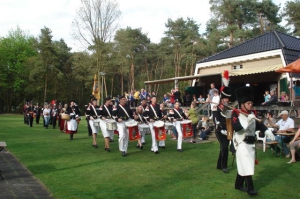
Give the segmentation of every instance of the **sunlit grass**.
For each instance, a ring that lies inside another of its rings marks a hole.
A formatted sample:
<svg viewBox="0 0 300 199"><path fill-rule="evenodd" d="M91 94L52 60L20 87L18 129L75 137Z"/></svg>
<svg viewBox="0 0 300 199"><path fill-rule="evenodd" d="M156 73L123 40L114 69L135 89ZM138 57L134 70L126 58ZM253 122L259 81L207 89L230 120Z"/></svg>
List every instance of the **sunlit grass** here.
<svg viewBox="0 0 300 199"><path fill-rule="evenodd" d="M215 168L218 155L219 145L217 141L208 143L198 144L183 143L183 154L176 151L176 142L169 139L166 142L166 149L160 149L160 154L156 155L150 151L151 136L147 134L146 143L143 151L135 147L137 142L129 142L128 157L123 158L118 150L117 136L112 144L110 154L104 150L104 142L102 136L98 137L98 149L92 148L92 141L87 132L86 121L82 120L79 126L79 132L74 136L75 140L70 141L68 135L61 132L57 129L46 129L36 124L31 128L23 123L22 116L18 115L0 115L0 141L6 141L8 150L16 156L34 175L42 181L55 198L65 199L70 198L188 198L244 198L249 196L244 193L234 189L234 184L236 173L236 165L231 167L233 155L229 155L229 167L230 173L225 174ZM299 163L287 165L287 159L271 156L269 149L264 153L261 148L257 148L259 163L256 167L256 172L254 176L254 185L259 194L256 198L299 198L298 188Z"/></svg>

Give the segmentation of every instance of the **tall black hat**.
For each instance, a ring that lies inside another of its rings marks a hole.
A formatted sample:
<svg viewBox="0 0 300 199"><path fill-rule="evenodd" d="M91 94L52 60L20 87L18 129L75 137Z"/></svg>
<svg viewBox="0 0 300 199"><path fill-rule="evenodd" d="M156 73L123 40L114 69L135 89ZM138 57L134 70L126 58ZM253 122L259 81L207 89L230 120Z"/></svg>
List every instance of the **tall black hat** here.
<svg viewBox="0 0 300 199"><path fill-rule="evenodd" d="M229 73L226 69L224 72L223 70L222 77L222 81L223 85L220 89L220 97L221 99L226 98L230 98L231 96L231 88L227 85L229 85Z"/></svg>
<svg viewBox="0 0 300 199"><path fill-rule="evenodd" d="M254 102L253 89L253 88L249 86L246 86L239 88L235 90L235 94L236 98L237 99L239 104L244 103L248 101L250 101Z"/></svg>
<svg viewBox="0 0 300 199"><path fill-rule="evenodd" d="M220 94L221 98L220 96L221 99L226 98L230 98L231 96L231 88L229 87L222 87L220 90Z"/></svg>

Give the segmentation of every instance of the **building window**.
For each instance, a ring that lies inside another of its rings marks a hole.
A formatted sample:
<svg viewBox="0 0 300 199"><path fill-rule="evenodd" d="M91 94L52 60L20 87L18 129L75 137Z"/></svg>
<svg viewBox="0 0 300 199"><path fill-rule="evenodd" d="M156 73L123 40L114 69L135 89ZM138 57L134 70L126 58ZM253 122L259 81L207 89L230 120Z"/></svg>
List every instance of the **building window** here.
<svg viewBox="0 0 300 199"><path fill-rule="evenodd" d="M234 65L233 68L233 70L236 70L243 69L243 65Z"/></svg>

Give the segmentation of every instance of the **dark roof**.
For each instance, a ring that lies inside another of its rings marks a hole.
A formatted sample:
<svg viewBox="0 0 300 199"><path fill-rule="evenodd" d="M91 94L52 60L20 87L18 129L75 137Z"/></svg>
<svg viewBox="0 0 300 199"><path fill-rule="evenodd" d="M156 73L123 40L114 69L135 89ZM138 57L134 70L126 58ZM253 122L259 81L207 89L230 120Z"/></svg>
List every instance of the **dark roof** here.
<svg viewBox="0 0 300 199"><path fill-rule="evenodd" d="M220 52L216 54L201 60L197 63L202 63L219 60L246 55L263 52L279 49L282 49L286 64L288 64L294 61L299 58L300 52L300 39L277 31L271 31L251 39L233 47Z"/></svg>

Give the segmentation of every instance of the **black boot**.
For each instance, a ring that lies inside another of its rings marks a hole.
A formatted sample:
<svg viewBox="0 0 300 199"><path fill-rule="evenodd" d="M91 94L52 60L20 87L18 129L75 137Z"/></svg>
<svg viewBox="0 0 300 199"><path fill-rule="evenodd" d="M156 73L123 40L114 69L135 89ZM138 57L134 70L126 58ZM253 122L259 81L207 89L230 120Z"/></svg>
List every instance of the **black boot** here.
<svg viewBox="0 0 300 199"><path fill-rule="evenodd" d="M241 176L237 173L235 184L235 189L245 192L247 191L245 187L244 189L244 185L245 177Z"/></svg>
<svg viewBox="0 0 300 199"><path fill-rule="evenodd" d="M246 186L247 193L252 196L257 194L257 191L254 190L253 179L252 181L252 176L245 176Z"/></svg>
<svg viewBox="0 0 300 199"><path fill-rule="evenodd" d="M73 134L70 134L70 140L73 140Z"/></svg>

